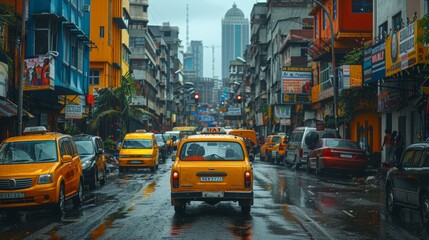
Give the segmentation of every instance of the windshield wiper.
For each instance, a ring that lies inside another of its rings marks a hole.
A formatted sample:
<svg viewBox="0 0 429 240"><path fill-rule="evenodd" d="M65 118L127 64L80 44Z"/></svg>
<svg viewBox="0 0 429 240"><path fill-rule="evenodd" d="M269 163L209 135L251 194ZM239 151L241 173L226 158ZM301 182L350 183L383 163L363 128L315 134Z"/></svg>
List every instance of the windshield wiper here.
<svg viewBox="0 0 429 240"><path fill-rule="evenodd" d="M13 160L12 163L19 162L29 162L33 160L29 159L31 160L27 159L20 159L18 160Z"/></svg>

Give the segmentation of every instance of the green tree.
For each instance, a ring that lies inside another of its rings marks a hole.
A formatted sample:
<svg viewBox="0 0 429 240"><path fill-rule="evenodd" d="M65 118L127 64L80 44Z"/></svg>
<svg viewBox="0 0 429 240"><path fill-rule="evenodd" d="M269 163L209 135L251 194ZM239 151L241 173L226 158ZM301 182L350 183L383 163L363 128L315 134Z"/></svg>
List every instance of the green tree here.
<svg viewBox="0 0 429 240"><path fill-rule="evenodd" d="M0 29L9 28L14 28L16 20L14 11L13 7L5 3L0 3ZM0 57L4 56L9 67L10 69L13 63L12 59L6 52L4 48L4 43L5 39L0 39Z"/></svg>
<svg viewBox="0 0 429 240"><path fill-rule="evenodd" d="M423 29L423 34L421 35L419 35L419 41L420 41L425 44L429 44L429 15L426 14L420 21L419 24L419 28Z"/></svg>
<svg viewBox="0 0 429 240"><path fill-rule="evenodd" d="M108 88L99 89L99 95L93 116L89 124L90 129L95 130L101 120L108 119L114 122L119 122L120 136L121 140L125 134L129 132L129 124L132 119L140 121L147 112L140 108L135 108L131 106L132 97L135 95L136 89L136 82L132 74L128 71L122 78L120 87L112 89Z"/></svg>

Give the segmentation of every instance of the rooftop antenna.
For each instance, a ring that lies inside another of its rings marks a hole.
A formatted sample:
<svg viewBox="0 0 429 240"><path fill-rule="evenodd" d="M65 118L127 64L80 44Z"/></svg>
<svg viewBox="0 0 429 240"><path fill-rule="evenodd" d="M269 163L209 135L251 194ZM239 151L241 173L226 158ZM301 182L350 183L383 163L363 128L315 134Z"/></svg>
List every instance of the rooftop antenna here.
<svg viewBox="0 0 429 240"><path fill-rule="evenodd" d="M189 11L188 4L186 4L186 47L185 51L188 52L189 44Z"/></svg>

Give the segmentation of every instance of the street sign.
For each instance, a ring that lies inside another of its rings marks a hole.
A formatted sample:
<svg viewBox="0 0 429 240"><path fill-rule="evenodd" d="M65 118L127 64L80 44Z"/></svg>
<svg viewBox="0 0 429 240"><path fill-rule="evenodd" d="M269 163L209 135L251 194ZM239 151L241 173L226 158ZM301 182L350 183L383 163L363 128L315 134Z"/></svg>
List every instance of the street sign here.
<svg viewBox="0 0 429 240"><path fill-rule="evenodd" d="M65 118L68 119L81 119L82 117L82 105L66 105L65 110Z"/></svg>

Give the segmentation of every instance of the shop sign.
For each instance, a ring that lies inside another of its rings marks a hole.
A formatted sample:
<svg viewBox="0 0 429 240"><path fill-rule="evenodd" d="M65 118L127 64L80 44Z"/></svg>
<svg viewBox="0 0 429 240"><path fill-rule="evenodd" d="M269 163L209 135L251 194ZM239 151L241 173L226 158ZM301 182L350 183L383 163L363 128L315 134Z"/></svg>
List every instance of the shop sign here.
<svg viewBox="0 0 429 240"><path fill-rule="evenodd" d="M82 106L80 105L70 105L70 104L65 106L65 118L68 119L81 119L82 117Z"/></svg>
<svg viewBox="0 0 429 240"><path fill-rule="evenodd" d="M340 93L343 89L348 89L362 86L362 66L360 65L343 65L338 68L338 82L339 86L338 87Z"/></svg>
<svg viewBox="0 0 429 240"><path fill-rule="evenodd" d="M299 94L286 93L282 93L281 96L282 97L281 102L284 104L311 104L311 97L313 97L309 94L303 94L297 93Z"/></svg>
<svg viewBox="0 0 429 240"><path fill-rule="evenodd" d="M312 77L311 68L303 68L287 67L283 67L282 76L281 83L282 81L282 100L285 99L287 100L281 103L295 103L291 100L298 98L294 97L298 93L307 95L311 95L311 83ZM289 94L294 94L293 97L289 97L288 93ZM297 103L299 102L294 102Z"/></svg>
<svg viewBox="0 0 429 240"><path fill-rule="evenodd" d="M291 118L291 107L290 105L286 105L284 106L275 106L274 111L275 109L274 115L275 113L275 117L280 118Z"/></svg>
<svg viewBox="0 0 429 240"><path fill-rule="evenodd" d="M0 95L1 97L5 97L7 96L8 82L8 66L6 63L2 62L0 62Z"/></svg>
<svg viewBox="0 0 429 240"><path fill-rule="evenodd" d="M371 81L376 81L385 77L386 77L386 60L385 56L386 44L384 41L376 44L372 47L371 68ZM368 83L367 81L364 82Z"/></svg>

